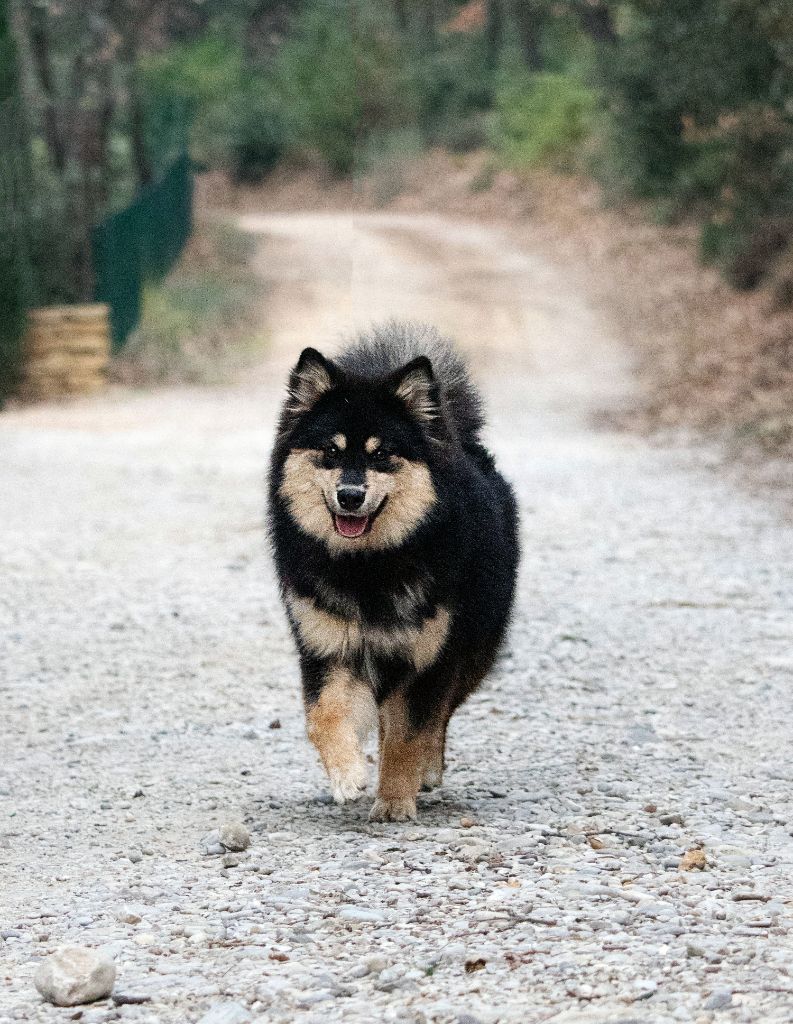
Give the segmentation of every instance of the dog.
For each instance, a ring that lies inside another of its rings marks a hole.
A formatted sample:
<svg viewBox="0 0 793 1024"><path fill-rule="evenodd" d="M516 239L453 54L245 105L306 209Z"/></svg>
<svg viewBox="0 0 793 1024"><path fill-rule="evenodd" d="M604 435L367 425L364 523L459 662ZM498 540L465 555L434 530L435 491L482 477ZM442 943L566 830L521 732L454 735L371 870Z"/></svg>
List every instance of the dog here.
<svg viewBox="0 0 793 1024"><path fill-rule="evenodd" d="M493 663L505 634L513 601L518 560L518 517L514 494L479 437L483 424L482 404L459 354L433 328L393 322L360 335L349 348L332 361L313 348L305 348L291 374L273 448L269 476L269 526L280 589L299 655L308 734L326 770L335 802L342 803L360 797L368 779L362 743L379 722L379 783L369 820L402 821L415 818L417 794L442 783L447 725L453 713L480 684Z"/></svg>

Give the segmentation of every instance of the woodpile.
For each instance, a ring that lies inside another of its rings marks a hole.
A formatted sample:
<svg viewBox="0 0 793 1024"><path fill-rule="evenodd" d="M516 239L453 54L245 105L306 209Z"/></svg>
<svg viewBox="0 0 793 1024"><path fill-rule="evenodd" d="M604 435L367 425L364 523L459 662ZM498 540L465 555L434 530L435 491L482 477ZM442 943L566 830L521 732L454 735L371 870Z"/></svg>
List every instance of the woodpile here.
<svg viewBox="0 0 793 1024"><path fill-rule="evenodd" d="M24 355L19 395L24 400L34 401L95 392L103 386L111 349L107 304L87 304L86 305L49 307L31 310L28 315L28 326L24 341Z"/></svg>

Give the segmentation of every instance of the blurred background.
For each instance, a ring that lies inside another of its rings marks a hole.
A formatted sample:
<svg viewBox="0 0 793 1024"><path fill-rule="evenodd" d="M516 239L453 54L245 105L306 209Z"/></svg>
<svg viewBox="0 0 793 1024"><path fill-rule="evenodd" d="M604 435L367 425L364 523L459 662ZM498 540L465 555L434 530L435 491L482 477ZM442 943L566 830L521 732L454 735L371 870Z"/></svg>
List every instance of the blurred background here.
<svg viewBox="0 0 793 1024"><path fill-rule="evenodd" d="M319 206L416 207L526 223L567 264L594 274L592 289L624 328L649 387L639 416L652 427L684 424L735 431L778 449L793 439L790 391L793 348L788 312L793 298L793 2L785 0L226 0L0 0L0 394L39 397L98 386L106 373L95 302L109 304L110 376L131 383L210 379L239 369L259 351L251 328L261 301L248 238L213 210ZM73 356L53 356L53 331ZM69 362L82 348L82 366Z"/></svg>

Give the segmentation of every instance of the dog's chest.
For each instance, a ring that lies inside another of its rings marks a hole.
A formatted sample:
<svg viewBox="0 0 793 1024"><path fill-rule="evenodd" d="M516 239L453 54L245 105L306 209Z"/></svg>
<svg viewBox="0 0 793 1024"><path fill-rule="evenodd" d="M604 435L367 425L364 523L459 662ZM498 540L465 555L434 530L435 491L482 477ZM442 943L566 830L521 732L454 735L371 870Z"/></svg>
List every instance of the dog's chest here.
<svg viewBox="0 0 793 1024"><path fill-rule="evenodd" d="M403 588L389 598L385 613L372 620L363 613L359 604L349 595L333 592L327 587L322 587L311 597L298 595L292 591L286 591L286 601L292 621L303 645L314 655L365 669L370 676L375 674L375 666L379 661L396 660L408 663L417 671L422 671L437 659L448 636L450 617L447 608L434 606L423 615L419 609L427 603L418 590Z"/></svg>

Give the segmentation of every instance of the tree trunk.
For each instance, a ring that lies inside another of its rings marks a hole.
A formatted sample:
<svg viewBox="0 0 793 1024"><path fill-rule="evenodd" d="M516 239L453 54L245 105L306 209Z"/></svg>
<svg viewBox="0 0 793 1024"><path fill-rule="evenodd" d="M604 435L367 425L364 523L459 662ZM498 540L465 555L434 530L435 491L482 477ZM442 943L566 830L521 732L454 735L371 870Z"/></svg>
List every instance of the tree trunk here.
<svg viewBox="0 0 793 1024"><path fill-rule="evenodd" d="M17 387L21 355L21 339L25 325L27 308L34 299L33 276L29 249L30 197L27 191L30 181L28 125L24 114L18 72L18 60L15 42L11 30L8 0L0 0L0 132L3 138L3 153L0 162L0 194L4 198L0 207L0 237L4 238L0 251L0 405Z"/></svg>
<svg viewBox="0 0 793 1024"><path fill-rule="evenodd" d="M29 23L29 44L40 88L40 97L43 108L44 127L47 143L55 168L61 173L65 170L67 162L67 149L59 117L56 103L49 40L45 24L46 12L37 6L32 8L32 19Z"/></svg>
<svg viewBox="0 0 793 1024"><path fill-rule="evenodd" d="M504 13L502 6L503 0L489 0L487 8L486 37L488 66L492 73L497 69L500 58L503 43Z"/></svg>
<svg viewBox="0 0 793 1024"><path fill-rule="evenodd" d="M575 10L582 28L584 32L597 42L609 45L617 45L618 37L610 9L606 3L595 0L580 0L575 5Z"/></svg>
<svg viewBox="0 0 793 1024"><path fill-rule="evenodd" d="M406 34L409 32L410 24L406 4L406 0L393 0L393 5L394 13L397 25L401 33Z"/></svg>
<svg viewBox="0 0 793 1024"><path fill-rule="evenodd" d="M543 15L536 4L526 0L512 0L512 17L517 30L525 62L530 71L535 72L542 70L543 62L541 50L541 42Z"/></svg>
<svg viewBox="0 0 793 1024"><path fill-rule="evenodd" d="M131 143L133 158L139 185L144 186L150 183L153 179L153 172L147 149L145 135L145 118L143 105L134 57L130 64L129 94Z"/></svg>

